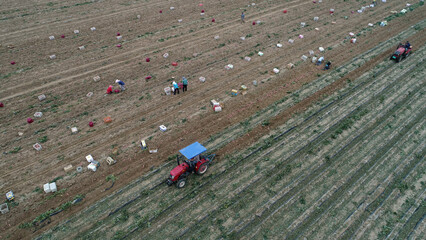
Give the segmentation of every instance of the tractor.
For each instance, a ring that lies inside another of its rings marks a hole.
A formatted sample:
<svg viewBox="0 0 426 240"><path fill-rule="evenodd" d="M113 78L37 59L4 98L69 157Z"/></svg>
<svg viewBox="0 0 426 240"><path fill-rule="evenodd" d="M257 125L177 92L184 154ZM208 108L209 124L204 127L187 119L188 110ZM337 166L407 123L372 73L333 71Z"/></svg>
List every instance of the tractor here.
<svg viewBox="0 0 426 240"><path fill-rule="evenodd" d="M170 176L166 181L167 185L171 186L175 183L177 188L182 188L186 185L186 181L189 175L194 172L199 175L203 175L207 170L215 156L215 153L207 156L201 155L208 150L199 143L196 142L178 151L183 155L177 155L177 166L170 171Z"/></svg>
<svg viewBox="0 0 426 240"><path fill-rule="evenodd" d="M411 46L407 48L405 46L401 45L400 45L395 52L391 55L390 60L396 60L394 61L399 62L403 59L409 56L410 52L411 52L412 48Z"/></svg>

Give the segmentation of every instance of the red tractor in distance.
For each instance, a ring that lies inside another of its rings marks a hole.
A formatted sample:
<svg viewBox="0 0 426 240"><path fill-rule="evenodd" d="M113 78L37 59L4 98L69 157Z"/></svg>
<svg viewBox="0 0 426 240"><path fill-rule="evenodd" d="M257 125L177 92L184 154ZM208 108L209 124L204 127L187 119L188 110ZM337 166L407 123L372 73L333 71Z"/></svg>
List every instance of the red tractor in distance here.
<svg viewBox="0 0 426 240"><path fill-rule="evenodd" d="M178 151L184 156L177 156L177 165L174 169L170 171L170 175L166 182L170 186L175 183L177 188L182 188L186 185L186 181L189 175L194 172L199 175L203 175L207 170L215 156L215 154L210 155L206 156L200 155L208 150L199 143L196 142Z"/></svg>
<svg viewBox="0 0 426 240"><path fill-rule="evenodd" d="M396 60L394 61L399 62L403 59L409 56L410 53L412 49L412 46L407 47L403 45L399 45L396 51L391 55L390 60Z"/></svg>

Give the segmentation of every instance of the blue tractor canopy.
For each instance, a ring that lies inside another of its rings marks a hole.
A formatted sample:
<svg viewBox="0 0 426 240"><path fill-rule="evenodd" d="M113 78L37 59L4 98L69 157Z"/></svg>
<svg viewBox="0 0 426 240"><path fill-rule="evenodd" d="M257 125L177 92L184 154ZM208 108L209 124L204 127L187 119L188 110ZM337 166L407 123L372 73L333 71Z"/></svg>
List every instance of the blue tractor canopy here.
<svg viewBox="0 0 426 240"><path fill-rule="evenodd" d="M178 151L189 160L207 151L207 149L199 143L197 142L194 143Z"/></svg>

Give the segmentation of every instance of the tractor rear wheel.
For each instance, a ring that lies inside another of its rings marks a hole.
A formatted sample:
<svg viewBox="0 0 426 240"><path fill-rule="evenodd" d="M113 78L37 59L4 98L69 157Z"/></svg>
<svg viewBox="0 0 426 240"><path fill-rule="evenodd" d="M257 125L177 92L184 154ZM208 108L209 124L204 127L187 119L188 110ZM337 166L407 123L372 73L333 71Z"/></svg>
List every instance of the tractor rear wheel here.
<svg viewBox="0 0 426 240"><path fill-rule="evenodd" d="M199 175L203 175L207 170L209 166L209 165L208 163L204 163L198 168L197 173Z"/></svg>
<svg viewBox="0 0 426 240"><path fill-rule="evenodd" d="M405 54L405 58L409 56L410 54L410 52L408 52Z"/></svg>
<svg viewBox="0 0 426 240"><path fill-rule="evenodd" d="M397 57L397 62L400 62L402 58L402 55L401 55Z"/></svg>
<svg viewBox="0 0 426 240"><path fill-rule="evenodd" d="M176 187L179 188L183 188L186 184L186 180L187 179L183 178L177 181L179 182L176 183Z"/></svg>

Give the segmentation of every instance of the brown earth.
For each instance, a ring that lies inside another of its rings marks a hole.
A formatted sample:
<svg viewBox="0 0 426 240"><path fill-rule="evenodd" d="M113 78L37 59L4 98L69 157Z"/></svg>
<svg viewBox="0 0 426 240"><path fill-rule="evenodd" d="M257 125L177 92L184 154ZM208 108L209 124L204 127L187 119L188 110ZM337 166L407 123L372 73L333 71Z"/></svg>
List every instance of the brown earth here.
<svg viewBox="0 0 426 240"><path fill-rule="evenodd" d="M1 237L23 238L33 236L30 231L16 228L20 223L27 222L44 212L74 198L78 194L86 194L83 203L54 218L58 221L92 204L111 192L103 190L111 184L103 180L112 173L119 178L113 189L118 189L154 167L158 166L181 148L195 141L201 142L250 116L318 77L323 71L312 64L299 61L300 56L321 46L327 49L324 55L337 67L425 18L422 8L390 21L388 26L383 28L376 25L367 31L367 22L375 23L390 15L389 11L402 9L403 3L393 2L370 9L360 15L349 13L361 7L357 2L348 2L314 4L304 1L274 4L265 1L248 8L244 1L211 3L207 1L202 8L189 1L182 1L172 5L165 1L128 3L124 1L83 3L79 1L55 2L39 1L35 4L11 2L2 10L0 44L0 51L3 63L0 67L2 86L0 99L5 105L0 114L1 138L1 192L14 191L18 205L11 208L9 215L2 215ZM216 152L222 156L245 147L289 119L293 114L304 111L307 107L344 86L348 79L354 79L375 66L392 52L393 47L368 63L271 120L268 127L259 126ZM92 154L102 165L95 174L87 171L76 176L64 173L63 167L69 164L86 167L84 156ZM182 75L190 78L189 92L173 96L164 96L163 88L170 85L170 79L175 76L178 81ZM64 193L48 200L44 194L37 193L34 189L55 178L64 176L57 181L59 190L66 188ZM105 95L106 88L118 78L126 82L127 91L114 95ZM141 138L148 139L148 145L158 147L159 153L155 155L141 152L137 144ZM225 102L224 112L216 114L212 112L209 101L214 98ZM242 84L249 86L248 94L231 98L228 93ZM115 149L119 149L118 163L111 167L103 161ZM410 40L415 47L425 43L425 35L423 30ZM38 111L43 112L43 117L30 125L24 121ZM31 146L47 135L42 151L36 152ZM360 33L355 44L348 44L348 32ZM247 9L245 25L239 22L240 9ZM122 49L114 46L120 42L115 37L117 31L123 36ZM109 126L101 122L105 116L111 116L114 120ZM164 134L156 129L163 124L170 128ZM79 134L71 135L69 127L78 126ZM293 69L283 71L290 61L298 65ZM230 62L235 68L227 72L223 67ZM274 66L283 70L278 76L272 73ZM46 93L47 99L40 103L36 97ZM254 55L249 63L241 60L248 55ZM200 76L206 76L206 83L197 82ZM87 126L89 121L96 122L93 130ZM312 21L312 15L321 17L318 23ZM330 8L336 8L334 16L327 13ZM266 54L261 57L255 56L259 49ZM281 49L274 47L279 41L285 46ZM169 64L176 60L180 65L175 68ZM258 88L250 84L254 79L259 82ZM93 82L92 77L101 76L100 82ZM201 9L207 10L204 18L199 15ZM167 59L161 57L164 52L171 54ZM54 61L47 57L53 54L58 55ZM257 20L263 23L254 26L250 23ZM287 42L288 38L296 39L292 45ZM95 93L90 99L86 97L87 92ZM17 147L23 148L16 153L10 153ZM304 40L297 39L298 34L304 34ZM310 26L299 28L302 21ZM80 30L79 36L73 33L74 28ZM49 35L55 35L55 40L48 40ZM97 28L93 33L88 29L93 26ZM152 58L150 63L143 61L147 57ZM17 132L24 132L23 137L18 137ZM149 75L154 77L148 81L144 79ZM86 46L85 50L77 50L82 45ZM16 61L17 65L10 65L9 61ZM282 9L289 9L287 14L282 13ZM247 36L245 41L240 40L240 36Z"/></svg>

